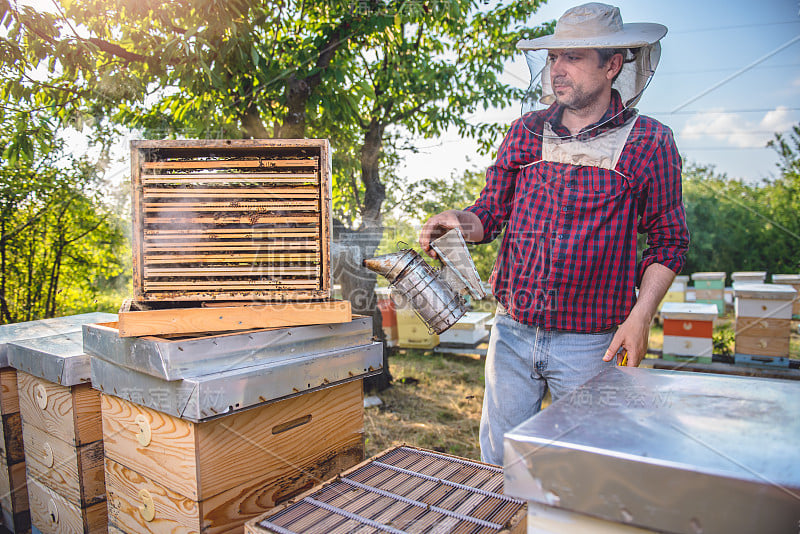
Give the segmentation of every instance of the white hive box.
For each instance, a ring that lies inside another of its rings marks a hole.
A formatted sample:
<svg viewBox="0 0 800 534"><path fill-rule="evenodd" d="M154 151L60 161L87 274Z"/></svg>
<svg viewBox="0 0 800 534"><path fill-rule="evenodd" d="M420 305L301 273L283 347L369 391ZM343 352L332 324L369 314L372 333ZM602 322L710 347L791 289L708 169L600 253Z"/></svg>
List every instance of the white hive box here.
<svg viewBox="0 0 800 534"><path fill-rule="evenodd" d="M467 312L462 318L446 331L439 335L440 344L461 344L473 345L479 342L486 337L487 333L486 328L486 323L492 318L492 314L487 312Z"/></svg>
<svg viewBox="0 0 800 534"><path fill-rule="evenodd" d="M788 357L789 353L792 309L792 302L797 293L794 288L788 285L772 284L737 284L734 290L736 321L735 351L737 354L776 357Z"/></svg>

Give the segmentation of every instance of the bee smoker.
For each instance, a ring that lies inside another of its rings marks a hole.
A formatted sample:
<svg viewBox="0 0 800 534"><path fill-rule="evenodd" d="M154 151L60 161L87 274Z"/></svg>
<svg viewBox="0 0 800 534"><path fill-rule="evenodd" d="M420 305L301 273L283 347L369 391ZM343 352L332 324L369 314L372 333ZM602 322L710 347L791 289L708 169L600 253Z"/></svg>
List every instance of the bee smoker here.
<svg viewBox="0 0 800 534"><path fill-rule="evenodd" d="M468 293L474 298L479 300L485 297L481 281L460 230L452 229L430 244L443 264L440 269L433 268L414 250L408 249L364 260L362 265L388 279L394 298L399 299L414 309L432 333L441 334L458 321L466 312L466 301L462 295Z"/></svg>

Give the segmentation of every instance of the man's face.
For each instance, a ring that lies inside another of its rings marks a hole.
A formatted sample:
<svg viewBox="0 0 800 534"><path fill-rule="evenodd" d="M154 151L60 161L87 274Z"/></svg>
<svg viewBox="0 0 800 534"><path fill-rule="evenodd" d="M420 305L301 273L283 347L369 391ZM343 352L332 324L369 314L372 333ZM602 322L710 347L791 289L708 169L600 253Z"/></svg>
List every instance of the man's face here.
<svg viewBox="0 0 800 534"><path fill-rule="evenodd" d="M608 64L601 67L598 52L593 49L556 49L548 52L552 88L558 103L568 108L577 110L584 109L592 105L601 95L608 85L610 88L612 76L608 76L609 71Z"/></svg>

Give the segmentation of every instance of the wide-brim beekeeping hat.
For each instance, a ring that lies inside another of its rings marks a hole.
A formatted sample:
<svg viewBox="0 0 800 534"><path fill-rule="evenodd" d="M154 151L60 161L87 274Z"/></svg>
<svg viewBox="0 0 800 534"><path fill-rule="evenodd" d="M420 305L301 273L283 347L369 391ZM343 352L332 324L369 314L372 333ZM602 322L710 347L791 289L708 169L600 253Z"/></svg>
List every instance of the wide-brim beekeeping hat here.
<svg viewBox="0 0 800 534"><path fill-rule="evenodd" d="M549 65L544 54L534 52L556 49L597 48L627 49L627 55L621 71L612 87L618 90L626 108L635 105L652 77L660 58L660 41L667 33L667 27L656 23L623 23L619 8L601 3L588 3L568 10L558 20L553 34L533 39L520 40L516 47L525 53L531 73L531 84L526 99L549 105L556 100L550 85Z"/></svg>

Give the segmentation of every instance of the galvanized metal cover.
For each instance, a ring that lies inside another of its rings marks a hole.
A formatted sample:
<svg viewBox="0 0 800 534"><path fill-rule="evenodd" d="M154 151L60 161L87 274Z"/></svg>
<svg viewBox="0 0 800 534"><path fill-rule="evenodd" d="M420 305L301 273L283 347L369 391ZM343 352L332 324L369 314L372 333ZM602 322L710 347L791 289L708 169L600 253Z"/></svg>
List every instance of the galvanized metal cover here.
<svg viewBox="0 0 800 534"><path fill-rule="evenodd" d="M800 385L792 381L620 367L607 370L505 435L505 493L567 510L660 531L691 534L703 532L790 532L796 530L800 505L800 464L797 460L797 445L800 441Z"/></svg>
<svg viewBox="0 0 800 534"><path fill-rule="evenodd" d="M8 355L9 365L14 368L54 383L66 386L71 386L90 381L91 374L90 367L90 357L83 352L82 335L80 331L72 333L45 337L11 343L8 346Z"/></svg>
<svg viewBox="0 0 800 534"><path fill-rule="evenodd" d="M84 349L86 353L123 367L169 381L199 376L225 369L260 365L264 359L288 358L365 345L372 341L372 317L358 317L347 323L316 325L249 331L200 337L167 338L159 337L121 338L114 324L91 324L84 327Z"/></svg>
<svg viewBox="0 0 800 534"><path fill-rule="evenodd" d="M699 272L691 274L691 280L717 280L724 279L727 273L724 272Z"/></svg>
<svg viewBox="0 0 800 534"><path fill-rule="evenodd" d="M83 324L102 322L117 321L117 314L98 312L91 313L10 324L0 326L0 368L9 366L7 348L8 343L67 333L80 332Z"/></svg>
<svg viewBox="0 0 800 534"><path fill-rule="evenodd" d="M198 422L290 396L327 387L376 374L381 370L383 354L382 343L372 342L365 345L313 354L308 354L292 357L262 359L255 365L236 369L218 367L216 372L180 380L168 381L126 368L96 357L91 358L91 375L93 387L111 395L187 420Z"/></svg>

